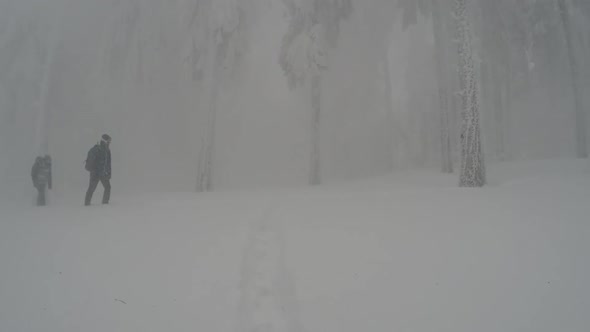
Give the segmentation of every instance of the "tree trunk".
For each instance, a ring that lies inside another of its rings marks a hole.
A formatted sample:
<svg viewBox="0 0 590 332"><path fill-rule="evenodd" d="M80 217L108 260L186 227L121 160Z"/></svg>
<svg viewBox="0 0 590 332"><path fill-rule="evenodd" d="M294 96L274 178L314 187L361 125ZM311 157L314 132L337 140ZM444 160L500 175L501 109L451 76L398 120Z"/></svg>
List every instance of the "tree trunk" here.
<svg viewBox="0 0 590 332"><path fill-rule="evenodd" d="M311 100L312 112L311 135L311 153L310 158L309 181L309 185L317 185L321 184L320 146L320 122L321 100L321 73L316 73L312 75L311 84Z"/></svg>
<svg viewBox="0 0 590 332"><path fill-rule="evenodd" d="M48 105L47 107L48 98L50 70L50 65L45 63L44 73L41 82L41 90L40 97L38 103L38 111L36 127L36 133L37 155L44 155L48 153L48 123L49 119L48 116ZM49 60L46 61L50 62Z"/></svg>
<svg viewBox="0 0 590 332"><path fill-rule="evenodd" d="M479 89L478 82L476 78L470 32L470 26L468 21L467 0L455 0L455 16L457 27L459 66L461 94L462 117L461 136L461 164L459 185L462 187L480 187L486 184L486 175L481 140L481 135L479 109Z"/></svg>
<svg viewBox="0 0 590 332"><path fill-rule="evenodd" d="M201 150L199 154L199 161L197 178L196 191L199 192L210 192L214 190L213 183L213 164L215 148L215 133L217 106L221 71L222 70L219 58L216 51L215 42L213 42L211 53L212 60L211 79L211 87L209 103L209 108L206 131L202 143Z"/></svg>
<svg viewBox="0 0 590 332"><path fill-rule="evenodd" d="M491 125L486 128L494 132L493 141L495 143L493 147L494 155L497 161L506 161L506 147L505 102L505 91L508 79L505 78L505 72L503 68L490 58L489 63L482 63L481 87L482 93L482 101L490 107L485 109L490 111L490 114L493 118L489 120Z"/></svg>
<svg viewBox="0 0 590 332"><path fill-rule="evenodd" d="M199 173L197 183L197 192L209 192L213 191L213 168L215 133L217 103L219 87L218 80L218 70L216 67L215 70L210 98L206 132L199 160Z"/></svg>
<svg viewBox="0 0 590 332"><path fill-rule="evenodd" d="M49 128L50 114L49 102L50 84L52 73L52 66L54 62L56 49L57 49L57 39L55 36L47 42L50 43L44 64L43 75L40 82L41 88L38 103L38 113L36 123L36 128L35 135L36 133L37 155L39 156L49 154Z"/></svg>
<svg viewBox="0 0 590 332"><path fill-rule="evenodd" d="M381 61L384 83L385 91L384 98L385 98L384 102L386 109L386 115L387 123L389 126L389 133L388 138L391 145L389 163L388 167L391 172L395 169L395 146L394 123L394 110L392 97L392 93L393 89L392 86L391 73L389 65L389 61L388 44L386 44L380 52L381 56Z"/></svg>
<svg viewBox="0 0 590 332"><path fill-rule="evenodd" d="M504 85L501 81L500 76L500 70L497 68L491 70L490 74L491 76L491 85L493 93L492 98L493 111L495 116L496 146L496 155L499 161L505 161L505 140L504 125L505 121L504 116L504 94L502 90Z"/></svg>
<svg viewBox="0 0 590 332"><path fill-rule="evenodd" d="M574 48L572 41L572 33L570 15L566 1L567 0L558 0L559 10L563 26L570 67L575 106L576 136L576 150L578 158L587 158L588 156L586 136L586 115L583 106L582 93L580 89L580 84L577 61Z"/></svg>
<svg viewBox="0 0 590 332"><path fill-rule="evenodd" d="M444 33L444 27L439 0L432 0L432 8L433 32L435 44L435 56L436 74L439 98L441 134L441 164L443 173L453 173L453 168L449 122L449 101L450 93L449 89L450 83L447 79L447 73L445 69L447 62Z"/></svg>
<svg viewBox="0 0 590 332"><path fill-rule="evenodd" d="M501 94L502 111L503 117L502 129L504 149L503 150L503 161L507 161L511 159L514 154L513 150L514 144L512 141L512 134L511 117L513 94L513 89L512 91L513 84L512 69L513 65L509 62L506 68L504 68L502 73L503 77L501 82L504 89Z"/></svg>
<svg viewBox="0 0 590 332"><path fill-rule="evenodd" d="M497 161L505 161L508 157L508 96L505 90L510 88L511 73L510 66L511 57L505 53L511 51L511 47L499 8L499 4L493 1L479 0L480 9L478 14L482 17L481 28L481 51L484 59L481 68L481 78L482 104L488 105L484 112L490 111L490 125L484 128L490 130L493 146L493 155Z"/></svg>

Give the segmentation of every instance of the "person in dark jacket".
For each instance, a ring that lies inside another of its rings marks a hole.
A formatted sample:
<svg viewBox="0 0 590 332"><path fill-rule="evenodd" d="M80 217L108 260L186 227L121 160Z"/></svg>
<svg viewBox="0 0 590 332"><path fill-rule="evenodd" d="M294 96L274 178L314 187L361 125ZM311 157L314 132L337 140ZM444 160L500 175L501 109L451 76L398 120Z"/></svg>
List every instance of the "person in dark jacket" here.
<svg viewBox="0 0 590 332"><path fill-rule="evenodd" d="M51 158L48 154L42 158L41 156L37 157L33 166L31 172L32 181L34 186L38 191L37 200L37 206L46 206L46 189L52 189L52 181Z"/></svg>
<svg viewBox="0 0 590 332"><path fill-rule="evenodd" d="M111 172L111 153L110 149L111 137L104 133L100 142L89 150L86 162L86 168L90 173L90 177L89 186L85 198L85 205L90 206L93 194L99 182L101 182L104 188L102 204L108 204L110 199L111 185L110 186Z"/></svg>

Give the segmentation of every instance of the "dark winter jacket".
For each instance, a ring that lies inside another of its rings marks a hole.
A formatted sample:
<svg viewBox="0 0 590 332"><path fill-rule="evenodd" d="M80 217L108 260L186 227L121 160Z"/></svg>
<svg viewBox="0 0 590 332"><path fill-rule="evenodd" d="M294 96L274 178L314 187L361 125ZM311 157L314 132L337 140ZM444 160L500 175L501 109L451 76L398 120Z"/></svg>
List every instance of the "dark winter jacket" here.
<svg viewBox="0 0 590 332"><path fill-rule="evenodd" d="M42 158L44 157L37 157L35 162L32 168L31 173L32 180L35 187L42 187L47 185L50 190L52 186L52 183L51 159L48 157Z"/></svg>
<svg viewBox="0 0 590 332"><path fill-rule="evenodd" d="M88 154L88 158L86 161L87 165L90 165L90 170L91 176L95 177L102 178L110 179L112 174L111 169L111 152L108 146L103 142L101 142L93 147Z"/></svg>

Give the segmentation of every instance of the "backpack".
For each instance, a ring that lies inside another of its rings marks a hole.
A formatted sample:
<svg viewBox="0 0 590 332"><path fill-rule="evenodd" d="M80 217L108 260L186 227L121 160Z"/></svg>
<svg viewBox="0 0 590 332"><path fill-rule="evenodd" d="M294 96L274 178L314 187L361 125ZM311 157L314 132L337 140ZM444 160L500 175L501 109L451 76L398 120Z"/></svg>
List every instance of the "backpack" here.
<svg viewBox="0 0 590 332"><path fill-rule="evenodd" d="M93 146L88 152L87 157L85 163L85 169L89 172L95 171L96 169L96 147L98 146Z"/></svg>

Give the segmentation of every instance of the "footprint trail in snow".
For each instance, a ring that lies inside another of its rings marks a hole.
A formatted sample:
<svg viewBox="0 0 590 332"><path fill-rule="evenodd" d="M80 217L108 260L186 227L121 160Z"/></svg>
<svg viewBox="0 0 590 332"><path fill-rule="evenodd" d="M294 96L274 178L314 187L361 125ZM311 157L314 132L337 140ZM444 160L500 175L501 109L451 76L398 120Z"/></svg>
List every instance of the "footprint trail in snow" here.
<svg viewBox="0 0 590 332"><path fill-rule="evenodd" d="M273 218L273 212L277 210L272 205L260 220L253 226L248 244L245 250L240 288L241 294L238 322L238 331L243 332L303 332L299 319L298 307L295 295L294 285L285 265L285 241L280 222Z"/></svg>

